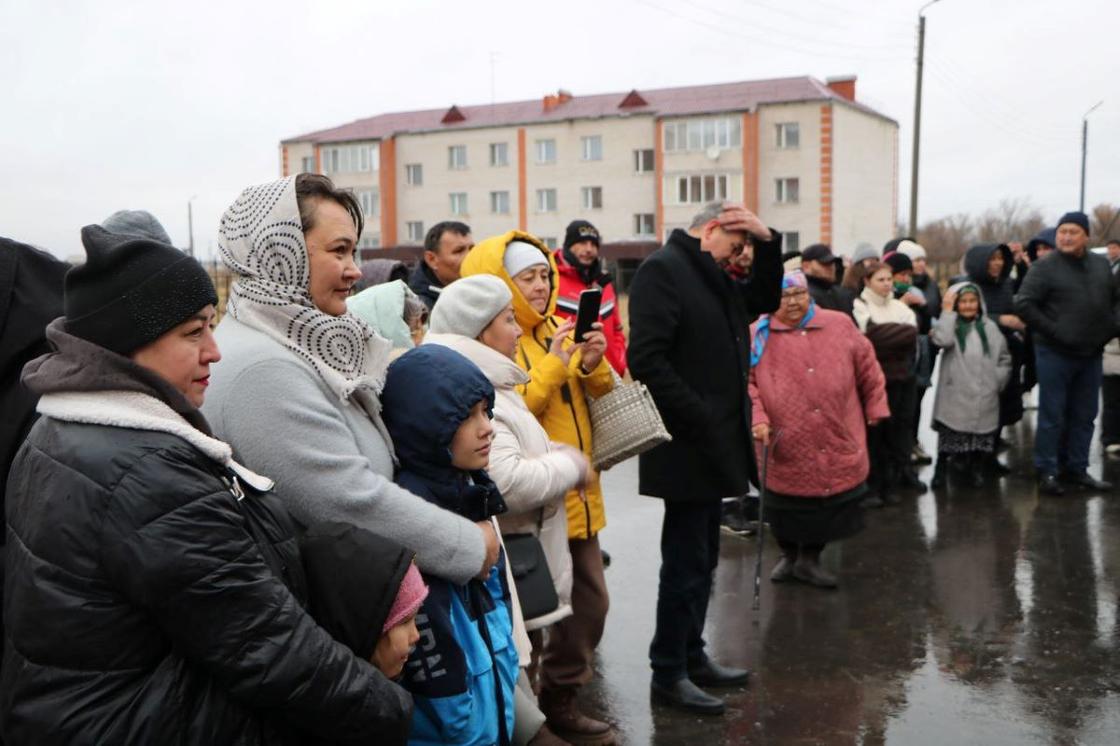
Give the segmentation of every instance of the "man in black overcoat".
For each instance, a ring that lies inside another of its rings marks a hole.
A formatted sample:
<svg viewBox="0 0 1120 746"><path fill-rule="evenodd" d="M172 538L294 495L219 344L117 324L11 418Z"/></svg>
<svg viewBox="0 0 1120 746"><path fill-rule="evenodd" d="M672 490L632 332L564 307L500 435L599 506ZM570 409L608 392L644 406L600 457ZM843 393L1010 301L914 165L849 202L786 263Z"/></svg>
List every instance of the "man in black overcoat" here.
<svg viewBox="0 0 1120 746"><path fill-rule="evenodd" d="M746 493L756 473L748 391L750 334L747 318L779 308L782 276L780 233L770 229L740 204L713 203L701 210L687 230L674 230L665 245L641 264L631 284L629 309L631 340L629 360L633 377L648 386L673 440L640 456L639 492L666 501L661 543L662 558L655 634L650 649L653 695L658 701L704 714L722 714L724 703L698 687L745 684L749 672L717 665L704 654L703 628L719 550L721 499ZM734 283L722 268L751 240L755 257L749 283Z"/></svg>

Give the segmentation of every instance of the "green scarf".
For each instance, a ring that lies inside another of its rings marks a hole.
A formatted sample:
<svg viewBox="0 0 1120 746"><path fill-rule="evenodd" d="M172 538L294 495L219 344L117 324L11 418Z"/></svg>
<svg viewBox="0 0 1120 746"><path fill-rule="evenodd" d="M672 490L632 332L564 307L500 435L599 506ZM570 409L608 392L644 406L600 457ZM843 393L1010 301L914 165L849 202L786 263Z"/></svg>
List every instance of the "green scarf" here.
<svg viewBox="0 0 1120 746"><path fill-rule="evenodd" d="M966 320L958 314L956 324L956 337L959 349L963 353L966 348L966 340L971 329L975 328L980 339L985 357L990 355L990 349L985 327L983 315L983 308L982 303L974 320ZM971 284L960 289L957 296L959 301L960 296L967 292L975 294L980 299L980 290Z"/></svg>

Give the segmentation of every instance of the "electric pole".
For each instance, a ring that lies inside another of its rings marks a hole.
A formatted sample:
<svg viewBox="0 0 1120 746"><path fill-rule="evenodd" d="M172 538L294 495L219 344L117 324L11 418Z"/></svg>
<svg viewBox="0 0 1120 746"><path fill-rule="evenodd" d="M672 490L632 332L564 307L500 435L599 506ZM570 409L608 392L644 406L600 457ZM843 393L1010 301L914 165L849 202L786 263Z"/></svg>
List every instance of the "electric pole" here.
<svg viewBox="0 0 1120 746"><path fill-rule="evenodd" d="M1080 179L1080 190L1079 211L1084 212L1085 208L1086 163L1087 159L1087 148L1088 116L1104 102L1100 101L1088 110L1083 117L1081 170Z"/></svg>
<svg viewBox="0 0 1120 746"><path fill-rule="evenodd" d="M192 203L197 196L198 195L194 195L188 201L188 233L189 231L188 247L187 254L194 258L193 220Z"/></svg>
<svg viewBox="0 0 1120 746"><path fill-rule="evenodd" d="M913 135L909 225L909 234L912 238L917 236L917 218L920 134L924 49L925 25L924 10L940 0L931 0L919 10L918 47L916 81L914 125Z"/></svg>

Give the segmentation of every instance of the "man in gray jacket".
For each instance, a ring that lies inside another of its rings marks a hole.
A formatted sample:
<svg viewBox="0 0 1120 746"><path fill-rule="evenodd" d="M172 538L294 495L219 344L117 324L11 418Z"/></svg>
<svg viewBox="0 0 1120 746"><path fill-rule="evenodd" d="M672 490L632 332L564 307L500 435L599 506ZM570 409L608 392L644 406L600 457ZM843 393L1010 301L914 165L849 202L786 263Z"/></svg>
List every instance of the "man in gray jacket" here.
<svg viewBox="0 0 1120 746"><path fill-rule="evenodd" d="M1035 333L1037 372L1039 383L1039 408L1034 455L1040 491L1054 496L1066 493L1063 483L1082 489L1100 491L1111 489L1111 484L1091 477L1086 471L1102 380L1102 349L1120 330L1117 289L1106 258L1088 251L1089 219L1083 212L1069 212L1059 220L1056 237L1058 250L1034 264L1014 300L1017 313Z"/></svg>

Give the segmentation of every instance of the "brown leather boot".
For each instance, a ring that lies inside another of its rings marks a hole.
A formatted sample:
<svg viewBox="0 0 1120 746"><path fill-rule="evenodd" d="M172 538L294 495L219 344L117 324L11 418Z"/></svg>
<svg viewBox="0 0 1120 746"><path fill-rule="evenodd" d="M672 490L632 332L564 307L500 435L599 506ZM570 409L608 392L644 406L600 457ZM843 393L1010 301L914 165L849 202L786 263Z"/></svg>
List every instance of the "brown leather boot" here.
<svg viewBox="0 0 1120 746"><path fill-rule="evenodd" d="M539 698L540 709L545 714L548 726L553 733L575 744L594 744L598 746L615 743L614 732L610 724L590 717L580 712L577 705L575 688L566 687L553 689L542 688Z"/></svg>

